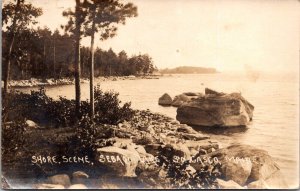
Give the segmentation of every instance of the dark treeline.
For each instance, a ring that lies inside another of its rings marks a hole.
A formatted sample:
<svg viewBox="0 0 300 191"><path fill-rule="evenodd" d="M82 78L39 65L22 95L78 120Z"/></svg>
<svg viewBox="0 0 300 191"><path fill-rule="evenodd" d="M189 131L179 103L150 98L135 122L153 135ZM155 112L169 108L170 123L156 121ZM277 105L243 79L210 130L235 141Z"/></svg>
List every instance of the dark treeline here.
<svg viewBox="0 0 300 191"><path fill-rule="evenodd" d="M28 79L33 77L36 78L51 78L74 77L74 36L66 33L62 35L58 30L52 32L47 28L29 29L21 31L15 36L15 42L12 53L11 75L10 79ZM129 57L124 50L116 54L111 48L107 51L97 48L95 49L95 64L94 69L96 77L113 75L117 76L134 75L141 75L150 74L156 70L151 57L147 54L141 55L134 55ZM81 73L82 77L89 77L89 71L90 47L81 47L80 55ZM8 50L8 45L9 33L2 31L2 68L5 69L6 57Z"/></svg>

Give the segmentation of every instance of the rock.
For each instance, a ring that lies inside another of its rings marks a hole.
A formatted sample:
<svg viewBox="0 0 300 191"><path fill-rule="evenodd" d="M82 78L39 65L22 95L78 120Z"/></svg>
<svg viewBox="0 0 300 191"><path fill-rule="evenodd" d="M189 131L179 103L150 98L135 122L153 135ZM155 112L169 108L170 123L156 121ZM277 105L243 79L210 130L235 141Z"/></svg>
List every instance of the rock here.
<svg viewBox="0 0 300 191"><path fill-rule="evenodd" d="M27 127L35 129L36 128L38 128L38 126L34 121L30 120L26 120L26 122L25 122L27 126Z"/></svg>
<svg viewBox="0 0 300 191"><path fill-rule="evenodd" d="M87 189L87 187L83 184L75 184L71 185L68 189Z"/></svg>
<svg viewBox="0 0 300 191"><path fill-rule="evenodd" d="M161 144L147 144L149 145L145 145L145 148L146 152L152 154L153 156L157 156L159 155L159 151L161 147Z"/></svg>
<svg viewBox="0 0 300 191"><path fill-rule="evenodd" d="M75 178L85 178L85 179L89 178L89 175L82 171L77 171L73 173L72 176L73 180Z"/></svg>
<svg viewBox="0 0 300 191"><path fill-rule="evenodd" d="M225 181L221 179L218 178L216 179L217 183L221 189L243 189L243 187L242 187L238 184L232 180L226 181Z"/></svg>
<svg viewBox="0 0 300 191"><path fill-rule="evenodd" d="M239 185L244 186L249 177L251 173L252 164L251 161L245 162L233 161L226 161L226 159L224 163L222 163L221 173L227 178L224 180L232 180L239 184Z"/></svg>
<svg viewBox="0 0 300 191"><path fill-rule="evenodd" d="M35 189L64 189L66 188L62 185L58 184L37 184L33 186Z"/></svg>
<svg viewBox="0 0 300 191"><path fill-rule="evenodd" d="M179 157L183 157L187 159L190 158L191 154L188 148L185 144L179 143L174 144L173 142L173 144L169 144L162 146L161 150L161 154L164 156L168 156L172 157L176 156Z"/></svg>
<svg viewBox="0 0 300 191"><path fill-rule="evenodd" d="M97 155L96 160L97 160L103 165L109 168L112 172L118 176L129 177L134 177L136 176L135 171L136 168L140 160L140 159L139 155L135 152L123 149L114 146L110 146L108 147L98 148L97 151Z"/></svg>
<svg viewBox="0 0 300 191"><path fill-rule="evenodd" d="M232 162L236 161L241 164L248 163L250 160L252 164L251 172L246 182L252 182L256 181L261 180L265 181L269 188L287 188L287 185L282 174L281 173L279 168L270 155L266 151L256 148L252 146L239 144L236 144L216 151L212 153L207 154L208 157L217 157L220 162L226 164L226 162ZM234 176L236 176L232 174L238 172L232 172L230 176L228 172L225 179L229 179Z"/></svg>
<svg viewBox="0 0 300 191"><path fill-rule="evenodd" d="M209 139L203 139L205 140L195 141L191 140L187 140L185 144L189 149L189 150L193 150L197 151L197 153L193 155L195 156L197 154L201 155L206 154L207 154L210 149L214 149L216 150L220 148L220 143L216 141Z"/></svg>
<svg viewBox="0 0 300 191"><path fill-rule="evenodd" d="M187 102L191 101L191 98L188 96L184 94L182 94L175 96L175 97L172 103L172 106L177 107L178 107L184 104L185 103L189 103Z"/></svg>
<svg viewBox="0 0 300 191"><path fill-rule="evenodd" d="M254 107L239 94L235 93L230 94L226 94L221 96L208 96L200 97L181 106L177 109L177 114L176 119L181 123L190 125L205 126L246 126L252 119Z"/></svg>
<svg viewBox="0 0 300 191"><path fill-rule="evenodd" d="M166 106L170 106L172 103L172 98L166 93L162 95L159 99L158 104L161 105Z"/></svg>
<svg viewBox="0 0 300 191"><path fill-rule="evenodd" d="M183 133L181 133L182 138L183 138L187 140L194 140L196 141L208 139L211 137L203 135L199 133L197 134Z"/></svg>
<svg viewBox="0 0 300 191"><path fill-rule="evenodd" d="M113 146L115 146L119 148L128 150L134 152L135 154L141 156L139 157L144 157L148 155L149 153L148 154L143 146L134 144L131 139L116 139L116 144L115 142Z"/></svg>
<svg viewBox="0 0 300 191"><path fill-rule="evenodd" d="M73 173L72 176L72 183L75 184L85 184L87 180L89 177L89 175L82 171L77 171Z"/></svg>
<svg viewBox="0 0 300 191"><path fill-rule="evenodd" d="M192 134L196 134L199 132L196 131L191 127L185 124L180 125L177 129L177 132L180 132Z"/></svg>
<svg viewBox="0 0 300 191"><path fill-rule="evenodd" d="M69 176L66 174L59 174L57 175L53 175L55 176L48 177L48 182L51 184L59 184L64 186L65 187L69 187L71 184Z"/></svg>
<svg viewBox="0 0 300 191"><path fill-rule="evenodd" d="M214 90L207 88L205 88L205 95L211 94L209 95L221 96L226 94L222 92L218 92Z"/></svg>
<svg viewBox="0 0 300 191"><path fill-rule="evenodd" d="M2 174L1 176L1 184L2 182L1 186L2 184L2 189L10 189L10 187L6 179Z"/></svg>
<svg viewBox="0 0 300 191"><path fill-rule="evenodd" d="M203 96L203 94L199 93L188 92L186 93L185 93L175 96L174 100L173 98L172 106L177 107L178 107L186 103L190 102L190 101L199 97Z"/></svg>
<svg viewBox="0 0 300 191"><path fill-rule="evenodd" d="M147 133L148 131L151 135L155 135L156 132L155 131L153 127L151 126L149 126L147 130Z"/></svg>
<svg viewBox="0 0 300 191"><path fill-rule="evenodd" d="M135 144L141 145L145 145L155 143L157 142L154 137L154 136L148 133L144 133L142 134L138 134L133 136L132 139Z"/></svg>
<svg viewBox="0 0 300 191"><path fill-rule="evenodd" d="M190 96L202 96L202 93L186 92L182 94L185 94L183 95Z"/></svg>
<svg viewBox="0 0 300 191"><path fill-rule="evenodd" d="M135 145L134 147L135 151L141 155L146 155L147 153L144 147L140 145Z"/></svg>
<svg viewBox="0 0 300 191"><path fill-rule="evenodd" d="M252 182L249 184L247 186L248 190L249 188L252 189L268 189L268 187L264 180L259 180Z"/></svg>
<svg viewBox="0 0 300 191"><path fill-rule="evenodd" d="M283 177L284 177L282 173L278 170L275 173L271 174L268 178L264 179L264 180L266 184L269 189L285 189L289 188Z"/></svg>

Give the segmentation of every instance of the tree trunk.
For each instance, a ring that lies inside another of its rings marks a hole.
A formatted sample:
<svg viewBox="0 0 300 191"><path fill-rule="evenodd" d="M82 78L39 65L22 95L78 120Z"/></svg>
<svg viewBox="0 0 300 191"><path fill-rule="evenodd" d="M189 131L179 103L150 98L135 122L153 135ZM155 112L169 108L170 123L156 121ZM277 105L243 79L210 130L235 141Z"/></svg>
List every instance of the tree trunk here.
<svg viewBox="0 0 300 191"><path fill-rule="evenodd" d="M76 19L75 28L75 69L74 73L75 81L75 102L76 106L75 110L77 119L79 119L80 115L81 90L80 89L80 33L81 29L80 18L80 0L76 0L76 6L75 15Z"/></svg>
<svg viewBox="0 0 300 191"><path fill-rule="evenodd" d="M4 93L5 95L8 91L8 83L10 76L10 72L11 58L13 46L15 38L15 32L17 18L17 14L20 7L20 0L17 0L13 21L11 29L11 37L9 47L7 63L6 68L4 74Z"/></svg>
<svg viewBox="0 0 300 191"><path fill-rule="evenodd" d="M93 20L92 25L91 44L90 51L91 56L90 57L90 115L93 120L95 111L94 104L94 44L95 26L95 17L96 11L94 7L93 11L93 15L92 16Z"/></svg>
<svg viewBox="0 0 300 191"><path fill-rule="evenodd" d="M56 40L54 37L53 48L53 76L55 80L57 76L56 75Z"/></svg>
<svg viewBox="0 0 300 191"><path fill-rule="evenodd" d="M42 77L44 81L46 78L46 39L44 39L43 50L43 64L44 70L42 70L42 72L40 74L44 75ZM38 70L41 71L40 69Z"/></svg>

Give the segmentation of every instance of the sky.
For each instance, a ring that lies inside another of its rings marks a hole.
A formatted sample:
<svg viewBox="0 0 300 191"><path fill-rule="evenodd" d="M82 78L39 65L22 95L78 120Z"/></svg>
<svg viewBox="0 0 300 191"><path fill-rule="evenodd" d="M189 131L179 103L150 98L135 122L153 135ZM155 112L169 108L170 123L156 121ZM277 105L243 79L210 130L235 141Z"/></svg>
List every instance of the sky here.
<svg viewBox="0 0 300 191"><path fill-rule="evenodd" d="M299 71L299 18L300 3L296 0L225 0L221 1L213 0L124 0L124 2L133 2L138 8L138 17L128 19L125 25L120 25L117 36L105 41L96 40L97 46L105 50L112 48L116 53L124 50L130 55L147 53L153 58L154 64L160 68L172 68L183 65L188 66L215 67L218 71L242 71L246 68L259 71ZM74 7L74 0L26 0L42 8L44 13L38 20L40 26L48 26L52 31L68 21L62 17L62 11L70 7ZM84 46L89 46L90 39L86 38L81 41Z"/></svg>

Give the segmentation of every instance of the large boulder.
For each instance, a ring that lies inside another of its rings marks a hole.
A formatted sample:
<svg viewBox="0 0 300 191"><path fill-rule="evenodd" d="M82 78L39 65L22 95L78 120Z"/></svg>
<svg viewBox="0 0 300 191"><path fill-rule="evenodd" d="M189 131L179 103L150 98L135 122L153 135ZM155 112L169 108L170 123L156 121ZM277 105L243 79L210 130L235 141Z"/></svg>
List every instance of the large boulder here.
<svg viewBox="0 0 300 191"><path fill-rule="evenodd" d="M239 184L239 185L244 186L246 183L251 173L252 164L250 160L248 161L246 160L242 162L237 160L225 160L222 166L221 170L226 178L228 180L232 180Z"/></svg>
<svg viewBox="0 0 300 191"><path fill-rule="evenodd" d="M176 119L181 123L192 125L203 126L245 126L252 120L254 107L238 93L227 94L219 93L209 93L204 96L200 97L180 106L177 110L177 114Z"/></svg>
<svg viewBox="0 0 300 191"><path fill-rule="evenodd" d="M72 183L75 184L85 184L87 181L89 177L89 175L82 171L77 171L73 173L72 176Z"/></svg>
<svg viewBox="0 0 300 191"><path fill-rule="evenodd" d="M47 180L49 184L59 185L63 185L64 187L68 187L72 184L71 183L69 176L66 174L59 174L52 176L48 177L48 180Z"/></svg>
<svg viewBox="0 0 300 191"><path fill-rule="evenodd" d="M66 188L62 185L58 184L35 184L37 185L33 185L33 189L64 189Z"/></svg>
<svg viewBox="0 0 300 191"><path fill-rule="evenodd" d="M96 159L103 165L111 170L112 174L123 177L136 177L135 171L138 164L140 160L140 156L135 152L126 149L122 149L115 146L111 146L107 147L99 148L97 150L97 155Z"/></svg>
<svg viewBox="0 0 300 191"><path fill-rule="evenodd" d="M232 180L226 181L217 178L216 181L220 188L221 189L243 189L243 187L242 187L237 183Z"/></svg>
<svg viewBox="0 0 300 191"><path fill-rule="evenodd" d="M87 187L83 184L75 184L71 185L68 189L87 189Z"/></svg>
<svg viewBox="0 0 300 191"><path fill-rule="evenodd" d="M236 144L222 149L218 150L207 155L207 156L212 158L216 157L221 162L222 166L221 173L225 176L224 180L233 180L243 186L249 183L256 181L263 181L267 188L288 188L283 176L281 173L279 168L272 158L266 151L247 145ZM252 170L249 172L250 165ZM256 187L259 184L255 184Z"/></svg>
<svg viewBox="0 0 300 191"><path fill-rule="evenodd" d="M166 93L164 94L159 98L158 103L160 105L166 106L170 106L171 105L173 100L172 100L171 96Z"/></svg>

